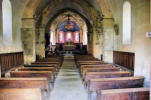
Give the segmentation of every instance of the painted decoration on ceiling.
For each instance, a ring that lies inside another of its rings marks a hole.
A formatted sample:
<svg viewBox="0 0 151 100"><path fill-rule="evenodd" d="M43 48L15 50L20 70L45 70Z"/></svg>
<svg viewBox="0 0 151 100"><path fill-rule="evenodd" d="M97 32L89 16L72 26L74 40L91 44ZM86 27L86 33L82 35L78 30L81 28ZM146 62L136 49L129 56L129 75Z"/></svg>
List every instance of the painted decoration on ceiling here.
<svg viewBox="0 0 151 100"><path fill-rule="evenodd" d="M69 20L64 20L66 21L62 22L58 29L59 30L58 35L59 44L60 43L71 42L75 43L79 43L80 41L80 28L77 24L76 22Z"/></svg>
<svg viewBox="0 0 151 100"><path fill-rule="evenodd" d="M60 31L67 32L71 31L70 32L80 31L80 27L78 26L76 22L72 21L64 20L66 21L62 22L58 29Z"/></svg>

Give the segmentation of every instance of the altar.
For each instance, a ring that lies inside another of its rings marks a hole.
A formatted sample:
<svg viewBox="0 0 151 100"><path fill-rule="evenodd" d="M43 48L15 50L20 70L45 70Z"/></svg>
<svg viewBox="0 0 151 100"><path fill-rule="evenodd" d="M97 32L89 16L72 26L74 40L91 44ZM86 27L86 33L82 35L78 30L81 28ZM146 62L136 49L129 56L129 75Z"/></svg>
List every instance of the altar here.
<svg viewBox="0 0 151 100"><path fill-rule="evenodd" d="M65 42L63 46L63 50L67 51L71 51L76 49L76 45L72 42Z"/></svg>

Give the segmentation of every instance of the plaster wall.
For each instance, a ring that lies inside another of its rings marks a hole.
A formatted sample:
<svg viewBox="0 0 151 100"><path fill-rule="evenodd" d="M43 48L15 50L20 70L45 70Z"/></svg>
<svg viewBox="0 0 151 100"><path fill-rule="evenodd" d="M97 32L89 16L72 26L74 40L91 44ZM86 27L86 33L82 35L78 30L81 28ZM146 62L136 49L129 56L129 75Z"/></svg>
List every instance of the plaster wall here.
<svg viewBox="0 0 151 100"><path fill-rule="evenodd" d="M151 31L151 0L150 1L150 33ZM150 81L151 79L151 62L150 63ZM150 61L151 61L151 57L150 56ZM150 89L151 92L151 88L151 85L150 88ZM151 96L151 93L150 92L150 96ZM150 98L150 99L151 99L151 98Z"/></svg>
<svg viewBox="0 0 151 100"><path fill-rule="evenodd" d="M2 44L2 1L0 1L0 46ZM1 78L1 64L0 64L0 78ZM0 62L0 63L2 63Z"/></svg>
<svg viewBox="0 0 151 100"><path fill-rule="evenodd" d="M0 45L2 45L2 1L0 1Z"/></svg>
<svg viewBox="0 0 151 100"><path fill-rule="evenodd" d="M112 1L110 0L110 4L112 8L113 17L115 22L114 23L119 25L119 35L115 36L114 37L114 50L129 52L134 52L135 54L135 68L134 72L135 76L145 76L145 86L148 87L149 87L149 78L150 74L149 73L150 63L151 45L150 47L151 41L151 39L147 38L146 36L146 32L150 31L150 0L143 0L143 3L142 0L130 0L132 8L132 40L131 44L127 45L124 45L122 42L122 17L123 1L125 0L118 0Z"/></svg>
<svg viewBox="0 0 151 100"><path fill-rule="evenodd" d="M140 0L133 0L135 1L134 6L135 4L135 36L134 41L135 47L134 45L135 49L135 75L141 75L145 76L145 86L149 87L149 72L150 68L151 46L150 47L151 43L151 39L147 38L146 35L147 32L150 31L150 5L149 0L144 0L143 2Z"/></svg>
<svg viewBox="0 0 151 100"><path fill-rule="evenodd" d="M14 52L18 52L23 51L22 46L21 31L22 23L21 21L24 8L24 7L26 4L27 0L11 0L12 8L12 12L13 16L12 14L13 18L12 16L13 26L13 30L12 34L13 42L8 44L9 45L3 45L7 43L4 43L8 41L2 41L0 44L0 53L5 53ZM2 40L2 28L0 28L0 40ZM1 19L1 15L0 14L0 19ZM2 26L0 23L0 27ZM1 20L0 21L1 23Z"/></svg>

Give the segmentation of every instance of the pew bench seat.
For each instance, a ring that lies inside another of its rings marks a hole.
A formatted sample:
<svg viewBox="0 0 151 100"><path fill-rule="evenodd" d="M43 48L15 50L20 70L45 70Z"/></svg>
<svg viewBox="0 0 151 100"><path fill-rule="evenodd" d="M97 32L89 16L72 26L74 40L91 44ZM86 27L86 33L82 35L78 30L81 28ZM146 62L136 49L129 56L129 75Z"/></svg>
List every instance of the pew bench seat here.
<svg viewBox="0 0 151 100"><path fill-rule="evenodd" d="M0 89L0 100L44 100L41 93L41 90L37 88L27 88L29 89L25 88L2 88L4 89Z"/></svg>
<svg viewBox="0 0 151 100"><path fill-rule="evenodd" d="M147 88L129 88L125 89L115 89L107 90L97 91L97 100L149 100L149 89Z"/></svg>
<svg viewBox="0 0 151 100"><path fill-rule="evenodd" d="M49 82L52 82L53 84L54 80L54 76L52 71L11 71L10 73L11 77L21 77L19 78L26 77L34 77L32 78L41 77L48 78Z"/></svg>
<svg viewBox="0 0 151 100"><path fill-rule="evenodd" d="M113 66L113 64L96 64L92 65L81 65L80 68L82 70L85 68L94 68L106 66L112 68Z"/></svg>
<svg viewBox="0 0 151 100"><path fill-rule="evenodd" d="M136 77L127 77L111 78L104 78L90 79L88 82L88 89L90 92L94 92L92 91L96 92L97 90L112 89L128 88L134 88L143 87L144 79L144 77L142 76L138 76Z"/></svg>
<svg viewBox="0 0 151 100"><path fill-rule="evenodd" d="M41 91L42 95L44 99L45 100L47 99L45 98L49 98L50 94L50 89L49 82L47 78L0 78L0 89L11 88L39 88Z"/></svg>
<svg viewBox="0 0 151 100"><path fill-rule="evenodd" d="M119 72L121 71L117 72L87 72L84 79L84 84L87 85L88 80L92 79L103 78L111 78L124 77L129 77L130 76L130 72L124 71Z"/></svg>
<svg viewBox="0 0 151 100"><path fill-rule="evenodd" d="M84 79L87 72L114 72L119 71L121 70L117 67L113 68L86 68L82 70L81 75L82 73L82 78Z"/></svg>

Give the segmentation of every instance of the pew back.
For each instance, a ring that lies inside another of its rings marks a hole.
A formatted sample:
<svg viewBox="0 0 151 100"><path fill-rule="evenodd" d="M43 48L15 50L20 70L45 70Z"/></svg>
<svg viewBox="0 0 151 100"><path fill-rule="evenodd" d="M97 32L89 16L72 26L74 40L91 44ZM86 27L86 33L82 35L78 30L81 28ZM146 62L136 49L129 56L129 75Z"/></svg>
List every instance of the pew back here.
<svg viewBox="0 0 151 100"><path fill-rule="evenodd" d="M10 89L6 88L4 89L0 89L0 100L42 100L41 90L39 89L34 88L30 89L26 89L22 88L24 89L16 88L8 88Z"/></svg>
<svg viewBox="0 0 151 100"><path fill-rule="evenodd" d="M123 77L129 77L130 76L130 72L122 71L120 72L87 72L85 78L84 83L85 81L85 85L88 81L88 80L96 78L110 78Z"/></svg>
<svg viewBox="0 0 151 100"><path fill-rule="evenodd" d="M48 79L46 78L0 78L0 88L40 88L40 89L45 91L49 91Z"/></svg>
<svg viewBox="0 0 151 100"><path fill-rule="evenodd" d="M97 100L149 100L149 89L147 88L130 88L126 89L115 89L107 90L97 91Z"/></svg>
<svg viewBox="0 0 151 100"><path fill-rule="evenodd" d="M53 72L51 71L11 71L10 73L11 77L43 77L48 78L48 80L53 82L54 76L53 77Z"/></svg>
<svg viewBox="0 0 151 100"><path fill-rule="evenodd" d="M136 88L143 87L144 77L140 76L141 77L128 77L112 78L104 78L90 79L88 83L88 89L90 92L94 92L92 91L96 92L98 90L114 89L125 88Z"/></svg>

